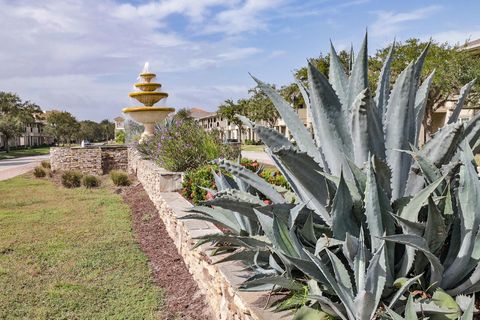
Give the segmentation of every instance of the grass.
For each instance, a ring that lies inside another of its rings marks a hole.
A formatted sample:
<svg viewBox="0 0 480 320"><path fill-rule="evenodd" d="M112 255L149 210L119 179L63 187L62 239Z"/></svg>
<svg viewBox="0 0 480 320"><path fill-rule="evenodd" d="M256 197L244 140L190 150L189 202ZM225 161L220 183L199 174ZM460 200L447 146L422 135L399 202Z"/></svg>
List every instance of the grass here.
<svg viewBox="0 0 480 320"><path fill-rule="evenodd" d="M0 160L7 159L17 158L31 156L41 155L45 155L49 154L50 150L50 147L38 147L40 148L22 149L12 150L8 153L5 151L0 151Z"/></svg>
<svg viewBox="0 0 480 320"><path fill-rule="evenodd" d="M246 151L263 152L265 147L264 145L242 145L241 148L241 150Z"/></svg>
<svg viewBox="0 0 480 320"><path fill-rule="evenodd" d="M47 179L35 179L27 175L0 182L0 231L0 319L155 319L160 317L164 302L163 292L151 281L146 257L140 250L133 236L129 209L120 196L115 194L107 187L91 190L83 188L67 189L55 185Z"/></svg>

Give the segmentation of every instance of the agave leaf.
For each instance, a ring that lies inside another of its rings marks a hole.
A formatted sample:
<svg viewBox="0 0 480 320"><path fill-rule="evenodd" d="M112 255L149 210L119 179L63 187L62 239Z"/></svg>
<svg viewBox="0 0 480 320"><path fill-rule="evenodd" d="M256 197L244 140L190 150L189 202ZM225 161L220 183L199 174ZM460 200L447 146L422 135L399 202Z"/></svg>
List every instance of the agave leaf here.
<svg viewBox="0 0 480 320"><path fill-rule="evenodd" d="M480 135L480 113L478 113L470 119L467 124L466 124L464 133L465 139L476 154L478 151L476 147L476 146L479 141Z"/></svg>
<svg viewBox="0 0 480 320"><path fill-rule="evenodd" d="M367 33L366 33L360 49L356 58L353 64L350 77L349 77L346 103L344 107L349 113L352 108L353 101L354 101L358 94L368 87L368 68Z"/></svg>
<svg viewBox="0 0 480 320"><path fill-rule="evenodd" d="M243 124L249 128L254 129L256 124L247 117L243 115L237 114L235 114L235 117L240 120Z"/></svg>
<svg viewBox="0 0 480 320"><path fill-rule="evenodd" d="M367 300L363 302L363 309L370 316L363 319L372 319L378 307L385 286L387 274L386 271L386 260L384 243L383 242L381 248L376 251L369 264L366 275L365 284L365 289Z"/></svg>
<svg viewBox="0 0 480 320"><path fill-rule="evenodd" d="M351 122L351 133L353 141L355 165L362 167L367 160L369 153L375 154L378 158L385 159L385 148L383 136L382 122L378 115L378 111L372 102L368 88L360 92L360 93L353 102Z"/></svg>
<svg viewBox="0 0 480 320"><path fill-rule="evenodd" d="M241 261L247 265L247 266L251 266L253 262L255 256L260 251L246 250L238 250L228 255L220 260L214 262L214 264L218 264L230 261ZM260 253L265 254L269 253L267 252L269 251L263 251Z"/></svg>
<svg viewBox="0 0 480 320"><path fill-rule="evenodd" d="M272 150L276 148L283 147L293 147L293 145L285 136L274 129L258 125L254 128L255 132L260 138L265 145Z"/></svg>
<svg viewBox="0 0 480 320"><path fill-rule="evenodd" d="M442 312L448 313L449 314L445 317L452 319L457 319L459 315L460 317L461 311L458 305L454 299L448 294L444 291L442 289L438 288L434 293L432 296L431 301L437 306L441 308Z"/></svg>
<svg viewBox="0 0 480 320"><path fill-rule="evenodd" d="M391 63L392 64L395 47L395 39L390 48L381 70L379 79L375 95L375 101L382 124L383 123L389 97L390 89Z"/></svg>
<svg viewBox="0 0 480 320"><path fill-rule="evenodd" d="M199 206L188 209L189 212L199 213L193 215L194 216L190 215L185 216L180 219L200 219L213 222L219 224L236 232L239 233L242 229L238 221L235 216L233 211L221 208L211 208L203 206Z"/></svg>
<svg viewBox="0 0 480 320"><path fill-rule="evenodd" d="M265 239L261 240L250 236L243 236L228 234L218 233L220 234L212 234L199 237L195 238L195 240L205 240L217 242L224 242L244 247L249 249L256 250L260 250L264 251L267 250L271 243L266 242Z"/></svg>
<svg viewBox="0 0 480 320"><path fill-rule="evenodd" d="M335 238L341 240L345 240L346 233L348 232L357 237L359 232L360 227L352 211L353 205L353 201L349 190L346 184L342 172L340 176L340 181L333 202L331 211L332 219L332 228L333 234Z"/></svg>
<svg viewBox="0 0 480 320"><path fill-rule="evenodd" d="M423 236L426 240L429 247L434 254L444 245L445 240L447 236L447 229L446 231L444 220L433 200L432 197L429 197L428 202L428 215L426 224L425 228L425 232Z"/></svg>
<svg viewBox="0 0 480 320"><path fill-rule="evenodd" d="M405 194L410 195L415 195L426 184L431 184L436 180L442 177L442 172L435 165L420 152L413 147L412 146L413 151L409 152L413 158L416 162L412 167L409 176L406 189ZM444 189L445 189L446 183L442 182L438 187L435 192L437 195L441 195ZM420 171L421 173L424 176L420 176Z"/></svg>
<svg viewBox="0 0 480 320"><path fill-rule="evenodd" d="M414 84L415 88L419 84L423 67L429 48L431 44L431 41L429 41L429 42L424 49L420 55L415 62L414 69L414 76L415 82Z"/></svg>
<svg viewBox="0 0 480 320"><path fill-rule="evenodd" d="M330 64L328 78L340 101L344 106L347 98L346 92L348 88L348 78L343 65L339 58L335 49L331 41L330 44Z"/></svg>
<svg viewBox="0 0 480 320"><path fill-rule="evenodd" d="M345 292L349 294L350 298L353 299L354 297L353 287L351 282L349 273L341 260L334 254L330 250L326 249L325 250L331 262L332 266L337 282L342 288Z"/></svg>
<svg viewBox="0 0 480 320"><path fill-rule="evenodd" d="M411 130L414 119L414 95L415 91L414 84L414 66L411 62L402 72L397 79L390 96L387 108L385 123L385 142L387 162L391 168L396 168L392 172L392 200L395 200L403 196L411 162L411 156L398 150L407 150L412 142L415 132Z"/></svg>
<svg viewBox="0 0 480 320"><path fill-rule="evenodd" d="M364 238L363 229L361 229L360 234L357 250L357 254L354 258L353 263L353 268L357 293L365 291L366 274L367 264L368 259L370 255L365 245Z"/></svg>
<svg viewBox="0 0 480 320"><path fill-rule="evenodd" d="M285 199L268 183L256 174L243 167L244 166L237 165L227 160L223 159L214 160L219 166L221 168L240 178L253 187L262 193L267 197L274 203L284 203Z"/></svg>
<svg viewBox="0 0 480 320"><path fill-rule="evenodd" d="M405 233L421 236L424 234L425 227L425 223L416 222L405 219L397 215L392 213L392 216L397 222Z"/></svg>
<svg viewBox="0 0 480 320"><path fill-rule="evenodd" d="M403 218L414 222L418 221L418 214L420 210L434 190L440 185L444 178L441 177L435 181L427 186L419 192L401 209L400 216Z"/></svg>
<svg viewBox="0 0 480 320"><path fill-rule="evenodd" d="M330 286L335 292L340 300L346 308L346 313L350 319L355 319L354 315L355 313L355 306L351 295L348 290L338 283L337 279L332 275L328 267L318 258L309 252L305 250L305 253L321 272L327 281Z"/></svg>
<svg viewBox="0 0 480 320"><path fill-rule="evenodd" d="M393 308L394 306L399 300L407 290L423 276L423 273L416 276L405 281L397 291L391 300L388 306L389 308Z"/></svg>
<svg viewBox="0 0 480 320"><path fill-rule="evenodd" d="M433 254L431 252L425 240L421 237L414 235L400 234L395 235L383 237L386 241L391 241L396 243L400 243L414 248L421 251L425 255L429 261L431 265L430 286L437 286L442 277L443 271L443 267L439 259Z"/></svg>
<svg viewBox="0 0 480 320"><path fill-rule="evenodd" d="M307 306L302 306L295 314L292 319L293 320L327 320L332 319L330 315L320 310L314 309Z"/></svg>
<svg viewBox="0 0 480 320"><path fill-rule="evenodd" d="M240 285L240 289L246 289L257 286L261 284L271 284L278 287L288 289L294 291L303 290L303 285L293 279L289 279L283 276L276 275L274 276L270 276L258 277L244 282Z"/></svg>
<svg viewBox="0 0 480 320"><path fill-rule="evenodd" d="M418 318L414 307L413 300L413 296L411 295L409 295L406 306L405 311L405 319L408 320L417 320Z"/></svg>
<svg viewBox="0 0 480 320"><path fill-rule="evenodd" d="M300 235L304 237L304 239L311 243L311 244L315 244L317 243L317 239L314 228L313 223L313 214L309 214L307 218L307 220L303 226L300 231Z"/></svg>
<svg viewBox="0 0 480 320"><path fill-rule="evenodd" d="M459 98L450 117L448 121L448 125L449 124L457 122L459 116L465 102L476 80L477 79L474 79L462 87L460 91Z"/></svg>
<svg viewBox="0 0 480 320"><path fill-rule="evenodd" d="M311 107L312 123L316 140L321 142L323 150L329 150L324 155L329 170L334 174L339 174L341 169L342 165L347 166L345 158L353 159L353 147L351 137L348 128L348 124L344 114L339 100L335 92L324 75L317 70L311 63L308 63L307 69L311 94Z"/></svg>
<svg viewBox="0 0 480 320"><path fill-rule="evenodd" d="M459 319L460 320L473 320L473 316L475 304L475 295L474 293L467 308Z"/></svg>
<svg viewBox="0 0 480 320"><path fill-rule="evenodd" d="M322 162L322 157L318 148L315 144L310 134L307 129L299 118L295 111L283 97L276 91L273 88L254 77L252 77L257 83L259 87L270 99L285 122L297 144L302 151L306 152L318 162Z"/></svg>
<svg viewBox="0 0 480 320"><path fill-rule="evenodd" d="M329 225L331 225L331 219L330 214L325 209L328 199L328 195L326 187L326 182L324 176L320 174L322 170L318 164L309 156L305 153L298 152L290 148L279 148L272 151L278 158L286 170L285 174L291 182L293 188L302 202L306 203L307 207L313 210Z"/></svg>
<svg viewBox="0 0 480 320"><path fill-rule="evenodd" d="M424 156L438 167L449 162L452 158L455 153L464 133L463 128L463 124L459 123L451 124L445 126L436 133L433 138L426 142L422 149L420 151Z"/></svg>
<svg viewBox="0 0 480 320"><path fill-rule="evenodd" d="M457 257L450 266L446 269L442 283L447 288L456 284L462 279L457 276L468 274L476 265L480 257L475 257L475 263L471 264L472 254L474 251L480 221L478 217L480 217L480 182L474 166L472 162L473 158L472 152L467 143L463 143L460 153L460 159L464 165L460 169L460 178L458 190L458 199L460 210L460 233L461 243Z"/></svg>
<svg viewBox="0 0 480 320"><path fill-rule="evenodd" d="M321 237L317 240L315 248L315 255L320 255L318 254L324 250L324 249L332 247L337 246L344 244L343 241L335 239L336 238L329 238L325 236L324 236L322 237Z"/></svg>
<svg viewBox="0 0 480 320"><path fill-rule="evenodd" d="M386 306L385 307L385 308L388 314L391 318L393 320L407 320L404 318L400 315L394 311L390 308Z"/></svg>
<svg viewBox="0 0 480 320"><path fill-rule="evenodd" d="M217 174L212 168L212 172L217 190L220 191L226 190L234 188L229 182L223 174Z"/></svg>
<svg viewBox="0 0 480 320"><path fill-rule="evenodd" d="M435 73L435 69L424 81L420 87L419 87L415 97L415 122L416 126L415 131L415 146L418 146L419 138L422 122L424 118L426 103L427 105L429 91Z"/></svg>
<svg viewBox="0 0 480 320"><path fill-rule="evenodd" d="M279 249L288 256L291 256L296 258L300 258L300 253L297 249L297 245L296 245L291 233L289 231L287 225L277 218L275 216L273 219L273 235L275 240L273 246Z"/></svg>

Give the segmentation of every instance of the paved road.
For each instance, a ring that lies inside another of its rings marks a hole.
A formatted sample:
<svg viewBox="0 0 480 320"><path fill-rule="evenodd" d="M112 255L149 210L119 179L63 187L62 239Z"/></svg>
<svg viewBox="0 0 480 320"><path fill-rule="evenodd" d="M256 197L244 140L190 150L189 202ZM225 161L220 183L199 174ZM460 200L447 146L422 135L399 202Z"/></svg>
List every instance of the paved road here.
<svg viewBox="0 0 480 320"><path fill-rule="evenodd" d="M252 160L256 160L261 163L270 165L274 165L274 163L267 153L263 152L253 151L241 151L242 155L242 157Z"/></svg>
<svg viewBox="0 0 480 320"><path fill-rule="evenodd" d="M42 160L48 160L50 155L42 155L40 156L34 156L11 159L0 160L0 181L12 178L19 175L23 174L31 170L37 166Z"/></svg>

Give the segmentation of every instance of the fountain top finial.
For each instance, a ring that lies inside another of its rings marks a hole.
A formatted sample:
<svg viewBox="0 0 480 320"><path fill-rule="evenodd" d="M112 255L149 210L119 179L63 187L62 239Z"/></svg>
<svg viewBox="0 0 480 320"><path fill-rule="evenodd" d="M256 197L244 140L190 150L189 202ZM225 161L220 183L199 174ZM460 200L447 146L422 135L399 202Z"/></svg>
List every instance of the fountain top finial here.
<svg viewBox="0 0 480 320"><path fill-rule="evenodd" d="M149 62L147 62L149 61L145 62L142 72L143 73L150 73L149 66Z"/></svg>

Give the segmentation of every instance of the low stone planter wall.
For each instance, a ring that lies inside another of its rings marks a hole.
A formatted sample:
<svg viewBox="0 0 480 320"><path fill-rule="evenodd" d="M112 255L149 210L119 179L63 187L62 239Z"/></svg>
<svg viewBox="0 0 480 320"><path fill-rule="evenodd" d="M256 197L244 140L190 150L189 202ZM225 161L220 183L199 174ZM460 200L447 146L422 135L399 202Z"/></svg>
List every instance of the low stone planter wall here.
<svg viewBox="0 0 480 320"><path fill-rule="evenodd" d="M79 171L85 174L100 175L109 173L112 170L122 170L126 171L128 168L128 151L126 146L93 146L84 148L78 147L54 147L50 148L50 159L52 170L59 171L63 171L74 170Z"/></svg>
<svg viewBox="0 0 480 320"><path fill-rule="evenodd" d="M237 289L248 274L243 264L239 262L228 262L217 264L212 264L224 257L210 257L208 243L193 250L195 242L194 238L208 234L221 232L214 225L208 222L195 220L180 220L179 218L188 214L187 209L193 206L178 193L165 191L166 186L173 186L178 181L173 172L169 179L164 179L166 172L150 161L144 160L134 151L129 151L129 169L132 173L136 173L139 180L157 209L159 214L163 221L170 236L174 241L190 272L210 304L214 315L220 320L234 319L239 320L266 319L271 320L292 318L290 312L275 313L264 308L268 300L269 292L242 292ZM169 180L163 187L162 182Z"/></svg>

